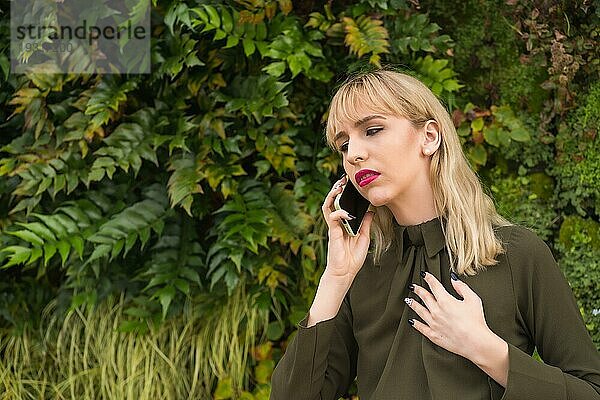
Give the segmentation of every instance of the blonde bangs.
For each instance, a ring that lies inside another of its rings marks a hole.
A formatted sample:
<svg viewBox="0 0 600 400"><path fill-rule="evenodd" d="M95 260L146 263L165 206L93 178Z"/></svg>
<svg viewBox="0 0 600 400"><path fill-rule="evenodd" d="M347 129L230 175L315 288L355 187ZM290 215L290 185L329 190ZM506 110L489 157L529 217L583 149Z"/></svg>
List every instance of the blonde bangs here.
<svg viewBox="0 0 600 400"><path fill-rule="evenodd" d="M400 116L405 116L404 110L399 109L395 106L398 101L388 86L383 84L376 79L366 79L370 77L361 77L344 83L338 90L331 102L326 127L326 139L329 146L335 148L333 141L336 133L339 132L344 124L353 124L363 117L365 110L377 113Z"/></svg>

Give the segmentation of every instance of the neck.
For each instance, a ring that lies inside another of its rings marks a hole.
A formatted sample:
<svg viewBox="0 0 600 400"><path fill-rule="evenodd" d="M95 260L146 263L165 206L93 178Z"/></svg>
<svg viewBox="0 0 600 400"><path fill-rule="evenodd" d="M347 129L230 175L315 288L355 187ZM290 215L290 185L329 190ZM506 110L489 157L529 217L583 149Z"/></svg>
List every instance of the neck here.
<svg viewBox="0 0 600 400"><path fill-rule="evenodd" d="M387 205L399 225L416 225L430 220L439 216L435 208L432 186L428 182L421 185L412 185L409 192L404 196L394 201Z"/></svg>

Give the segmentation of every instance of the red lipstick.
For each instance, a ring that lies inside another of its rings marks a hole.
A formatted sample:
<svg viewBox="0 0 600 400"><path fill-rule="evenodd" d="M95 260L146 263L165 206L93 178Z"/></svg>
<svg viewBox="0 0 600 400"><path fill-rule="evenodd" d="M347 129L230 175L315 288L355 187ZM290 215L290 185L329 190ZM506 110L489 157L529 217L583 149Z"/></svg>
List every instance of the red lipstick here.
<svg viewBox="0 0 600 400"><path fill-rule="evenodd" d="M367 185L376 179L381 174L373 170L367 169L362 169L355 174L355 179L357 183L360 187L363 187Z"/></svg>

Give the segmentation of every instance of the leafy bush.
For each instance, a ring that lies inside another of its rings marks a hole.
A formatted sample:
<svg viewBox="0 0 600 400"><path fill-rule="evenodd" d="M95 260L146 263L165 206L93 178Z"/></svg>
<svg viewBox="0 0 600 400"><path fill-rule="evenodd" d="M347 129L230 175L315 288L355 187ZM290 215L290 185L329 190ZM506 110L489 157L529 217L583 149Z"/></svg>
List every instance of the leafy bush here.
<svg viewBox="0 0 600 400"><path fill-rule="evenodd" d="M261 399L268 397L270 374L290 334L308 308L325 262L325 225L320 216L320 204L340 169L340 158L326 146L322 134L327 104L335 88L347 73L389 63L405 67L429 85L451 109L467 156L508 217L536 229L549 243L555 241L593 337L598 341L597 302L593 278L599 269L592 261L598 240L589 227L598 221L597 160L598 84L588 80L599 71L597 48L589 45L598 34L598 15L593 5L585 10L566 4L541 12L531 2L471 1L461 3L436 1L364 0L356 2L226 1L199 2L175 0L152 3L152 74L131 76L8 75L8 39L0 43L0 147L0 355L1 386L15 397L26 392L53 398L68 392L85 398L96 380L95 369L120 360L85 360L67 372L33 349L20 370L14 361L29 342L66 355L67 343L33 334L40 327L55 335L72 325L74 346L90 334L80 324L95 326L97 336L110 338L113 354L120 340L128 341L132 354L164 355L168 352L154 339L169 330L188 329L172 342L183 340L203 367L202 382L183 375L198 373L182 367L180 354L168 354L160 369L167 377L179 368L173 389L142 382L146 394L162 390L173 398L186 389L205 397ZM188 330L207 338L212 329L218 340L193 344ZM0 36L8 38L8 15L0 15ZM48 326L41 310L52 303L53 328ZM115 316L116 326L100 324L105 312ZM128 387L137 394L137 380Z"/></svg>
<svg viewBox="0 0 600 400"><path fill-rule="evenodd" d="M600 252L600 224L596 221L575 216L570 216L564 219L559 232L557 247L562 253L560 264L566 276L570 283L581 308L584 319L596 345L600 347L600 292L599 288L600 276L600 264L599 260Z"/></svg>
<svg viewBox="0 0 600 400"><path fill-rule="evenodd" d="M600 83L597 82L591 86L589 94L583 97L581 105L573 112L567 122L562 123L559 127L556 146L558 152L554 174L560 177L558 182L559 198L558 203L560 207L572 206L582 217L591 213L600 215L600 141L598 134L600 127Z"/></svg>

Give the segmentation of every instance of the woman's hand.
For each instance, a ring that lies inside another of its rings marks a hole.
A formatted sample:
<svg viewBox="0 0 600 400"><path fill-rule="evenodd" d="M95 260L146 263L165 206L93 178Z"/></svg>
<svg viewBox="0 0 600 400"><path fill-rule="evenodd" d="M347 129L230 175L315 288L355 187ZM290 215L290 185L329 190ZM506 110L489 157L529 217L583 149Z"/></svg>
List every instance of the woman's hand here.
<svg viewBox="0 0 600 400"><path fill-rule="evenodd" d="M404 299L409 307L414 310L424 322L416 320L408 320L411 325L435 344L451 352L469 359L501 385L506 386L508 371L508 346L506 342L489 329L485 320L483 307L481 299L467 284L459 280L453 271L451 282L455 290L464 300L459 300L446 291L442 284L431 273L425 273L424 279L432 292L414 283L411 287L414 292L423 302L424 306L410 298Z"/></svg>
<svg viewBox="0 0 600 400"><path fill-rule="evenodd" d="M373 212L367 212L364 218L358 235L355 237L348 235L341 224L341 219L352 219L348 212L344 210L333 211L335 198L342 190L343 184L351 184L345 175L333 185L333 187L326 197L322 207L323 215L328 226L328 238L327 263L324 275L329 281L334 281L338 284L349 287L358 272L364 263L368 250L370 239L369 233L374 214Z"/></svg>
<svg viewBox="0 0 600 400"><path fill-rule="evenodd" d="M332 211L335 198L342 190L342 185L347 182L346 175L335 183L326 197L322 207L322 211L328 227L328 237L327 264L318 286L313 303L309 311L306 327L311 327L317 323L335 317L356 275L362 266L366 257L370 240L369 232L373 217L373 212L367 212L364 218L358 235L354 237L347 235L341 224L341 219L352 219L346 210Z"/></svg>

